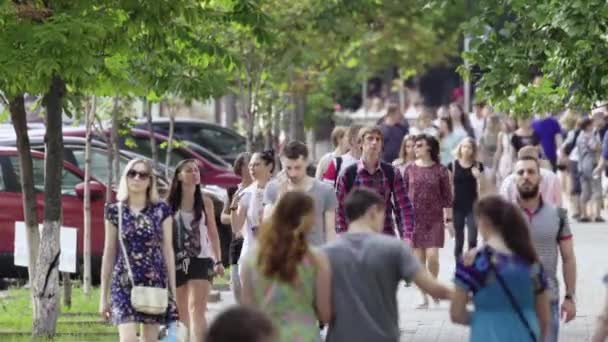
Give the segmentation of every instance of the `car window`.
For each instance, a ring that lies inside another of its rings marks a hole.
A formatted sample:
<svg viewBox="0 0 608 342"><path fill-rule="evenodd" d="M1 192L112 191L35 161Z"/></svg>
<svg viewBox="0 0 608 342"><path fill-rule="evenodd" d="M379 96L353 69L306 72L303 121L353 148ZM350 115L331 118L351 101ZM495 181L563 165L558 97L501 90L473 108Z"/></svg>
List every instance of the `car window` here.
<svg viewBox="0 0 608 342"><path fill-rule="evenodd" d="M108 158L107 151L97 148L92 148L90 156L91 160L91 175L97 179L102 182L106 182L108 178ZM74 149L73 154L77 161L80 168L84 170L85 160L85 149ZM120 161L120 173L121 175L128 162L128 158L121 156Z"/></svg>
<svg viewBox="0 0 608 342"><path fill-rule="evenodd" d="M82 178L78 175L69 170L64 167L62 170L62 180L61 191L62 195L76 196L76 192L75 189L76 185L82 182ZM33 164L34 187L37 192L44 192L44 159L36 158L32 158ZM10 156L10 160L16 175L21 174L21 167L19 159L17 156ZM21 185L19 183L19 189L21 189Z"/></svg>
<svg viewBox="0 0 608 342"><path fill-rule="evenodd" d="M220 155L227 155L234 154L245 151L245 141L240 137L221 130L212 129L207 127L201 127L199 128L192 128L191 139L194 142L202 146L207 148L213 152Z"/></svg>
<svg viewBox="0 0 608 342"><path fill-rule="evenodd" d="M6 191L7 189L7 185L6 187L5 181L4 172L2 167L0 167L0 191Z"/></svg>

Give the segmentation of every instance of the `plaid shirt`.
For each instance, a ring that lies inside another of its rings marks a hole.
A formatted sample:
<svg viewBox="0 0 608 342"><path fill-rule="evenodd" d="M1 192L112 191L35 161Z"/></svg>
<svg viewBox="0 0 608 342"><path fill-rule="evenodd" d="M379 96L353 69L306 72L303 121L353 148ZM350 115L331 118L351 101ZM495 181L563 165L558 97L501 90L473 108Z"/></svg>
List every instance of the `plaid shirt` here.
<svg viewBox="0 0 608 342"><path fill-rule="evenodd" d="M393 213L397 223L397 229L401 238L411 239L414 225L414 213L413 206L405 191L403 179L401 173L398 169L394 168L394 182L393 186L394 192L392 199L388 177L384 173L379 163L374 173L370 174L364 166L362 161L358 160L356 165L357 169L356 175L353 183L353 187L364 186L373 189L386 199L386 213L383 233L390 235L395 235L393 217ZM344 203L347 194L344 174L343 172L338 181L337 193L338 207L336 210L336 233L342 233L347 231L347 220L345 212Z"/></svg>

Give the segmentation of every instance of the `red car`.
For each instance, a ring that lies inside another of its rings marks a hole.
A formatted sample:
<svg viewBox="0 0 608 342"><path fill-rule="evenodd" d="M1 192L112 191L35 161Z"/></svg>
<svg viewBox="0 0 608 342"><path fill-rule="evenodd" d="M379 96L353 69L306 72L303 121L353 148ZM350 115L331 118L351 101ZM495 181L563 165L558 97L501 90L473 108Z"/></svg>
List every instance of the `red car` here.
<svg viewBox="0 0 608 342"><path fill-rule="evenodd" d="M234 187L240 183L240 178L230 168L226 163L221 160L215 164L196 151L194 147L181 146L172 149L170 165L174 167L179 161L186 159L195 159L201 162L201 182L207 185L215 185L224 188ZM136 146L128 146L126 137L120 137L119 142L119 148L123 150L128 150L147 157L151 159L152 155L150 144L150 134L148 131L139 129L132 129L128 138L133 139ZM156 133L155 137L158 149L159 159L159 163L164 163L166 155L166 149L164 146L168 140L168 137ZM86 130L82 127L64 128L64 136L70 136L86 137ZM109 137L109 131L103 132ZM31 132L29 134L37 134Z"/></svg>
<svg viewBox="0 0 608 342"><path fill-rule="evenodd" d="M27 268L14 266L13 252L14 246L14 229L16 221L24 221L22 194L20 180L20 166L17 148L12 147L0 147L0 209L0 237L0 278L27 278ZM83 212L84 172L68 162L64 162L62 176L62 191L63 225L67 227L73 227L78 229L78 243L77 247L78 267L82 264L83 245L82 247L84 221ZM98 279L99 275L104 242L104 207L106 186L95 180L91 180L91 246L93 279ZM44 153L32 151L34 183L37 193L38 214L39 222L43 221L44 201Z"/></svg>

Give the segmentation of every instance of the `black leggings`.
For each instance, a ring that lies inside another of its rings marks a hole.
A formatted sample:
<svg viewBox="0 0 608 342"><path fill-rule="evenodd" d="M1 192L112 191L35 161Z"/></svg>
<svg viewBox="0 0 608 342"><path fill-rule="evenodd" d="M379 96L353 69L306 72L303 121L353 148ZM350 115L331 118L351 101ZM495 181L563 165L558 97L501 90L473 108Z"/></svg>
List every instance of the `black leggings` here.
<svg viewBox="0 0 608 342"><path fill-rule="evenodd" d="M468 249L474 249L477 245L477 228L473 212L472 210L468 211L464 211L455 209L454 208L453 215L455 234L455 246L454 253L456 262L462 257L462 255L464 244L464 234L465 222L467 227L468 245Z"/></svg>

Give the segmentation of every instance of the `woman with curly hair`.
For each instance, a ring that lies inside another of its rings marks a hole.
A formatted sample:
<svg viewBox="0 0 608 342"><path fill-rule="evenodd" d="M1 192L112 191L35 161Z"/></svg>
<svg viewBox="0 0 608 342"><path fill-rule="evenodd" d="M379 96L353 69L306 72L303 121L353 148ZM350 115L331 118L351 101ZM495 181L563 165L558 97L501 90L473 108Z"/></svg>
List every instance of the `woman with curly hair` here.
<svg viewBox="0 0 608 342"><path fill-rule="evenodd" d="M243 304L248 304L264 310L279 329L280 341L286 342L297 341L321 341L317 321L328 322L331 316L330 275L329 262L324 254L309 247L306 237L314 224L314 200L306 193L290 191L285 193L279 200L269 220L262 224L257 245L246 259L241 277L243 283L242 294Z"/></svg>

